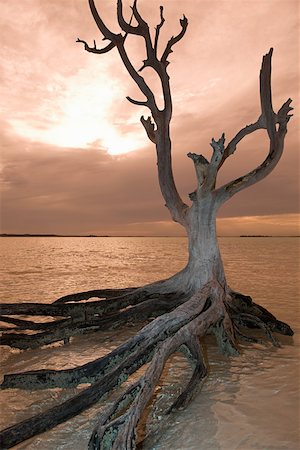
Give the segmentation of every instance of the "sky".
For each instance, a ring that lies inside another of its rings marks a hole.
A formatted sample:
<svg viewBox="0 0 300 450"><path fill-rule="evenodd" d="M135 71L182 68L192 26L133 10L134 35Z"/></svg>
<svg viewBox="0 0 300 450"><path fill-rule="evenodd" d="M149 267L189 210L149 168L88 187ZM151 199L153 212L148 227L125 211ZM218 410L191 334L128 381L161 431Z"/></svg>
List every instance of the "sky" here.
<svg viewBox="0 0 300 450"><path fill-rule="evenodd" d="M90 13L87 0L0 0L1 10L0 94L1 98L0 134L2 194L1 199L1 233L140 235L184 235L184 229L171 221L158 187L155 147L148 139L140 122L140 115L149 116L147 109L128 103L126 96L143 99L123 67L115 49L103 56L85 52L82 45L75 42L78 37L92 44L95 38L98 47L105 45ZM293 100L294 116L289 123L284 154L276 169L264 180L238 194L223 206L218 215L218 234L226 236L249 234L299 235L299 3L293 0L184 0L138 0L140 11L152 29L159 23L159 6L163 3L166 22L161 33L161 52L169 38L180 31L179 19L185 14L189 21L187 34L172 50L169 68L174 109L171 132L175 181L183 200L189 204L188 193L195 189L196 181L192 162L186 156L189 151L209 156L211 137L218 139L224 131L228 141L245 125L256 121L259 115L259 73L262 56L274 46L272 74L273 106L276 111L290 96ZM245 139L223 166L218 179L219 185L244 174L261 163L269 150L265 131L258 131ZM97 0L96 4L105 22L114 32L118 32L115 0ZM145 55L141 37L128 37L127 43L128 52L136 68L141 67ZM159 99L160 93L159 85L149 72L144 74ZM130 16L130 1L124 0L126 18Z"/></svg>

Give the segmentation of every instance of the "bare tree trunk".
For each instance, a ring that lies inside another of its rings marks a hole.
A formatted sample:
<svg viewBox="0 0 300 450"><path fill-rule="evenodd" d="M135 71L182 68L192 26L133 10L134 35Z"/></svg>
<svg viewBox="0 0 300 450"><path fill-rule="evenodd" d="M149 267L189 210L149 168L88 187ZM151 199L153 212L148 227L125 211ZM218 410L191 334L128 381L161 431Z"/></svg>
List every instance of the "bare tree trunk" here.
<svg viewBox="0 0 300 450"><path fill-rule="evenodd" d="M210 193L201 203L194 204L189 212L187 232L189 243L189 258L187 266L184 270L188 279L188 286L194 292L202 287L207 283L213 280L217 281L219 284L225 288L226 283L223 265L219 249L216 232L216 201Z"/></svg>
<svg viewBox="0 0 300 450"><path fill-rule="evenodd" d="M216 232L216 203L214 198L210 193L204 201L199 204L194 204L192 208L188 211L186 228L188 240L188 261L185 268L168 279L163 281L159 287L159 291L163 293L168 292L181 291L186 293L193 294L202 288L208 283L212 281L217 281L226 291L226 280ZM158 289L158 284L154 282L152 289Z"/></svg>

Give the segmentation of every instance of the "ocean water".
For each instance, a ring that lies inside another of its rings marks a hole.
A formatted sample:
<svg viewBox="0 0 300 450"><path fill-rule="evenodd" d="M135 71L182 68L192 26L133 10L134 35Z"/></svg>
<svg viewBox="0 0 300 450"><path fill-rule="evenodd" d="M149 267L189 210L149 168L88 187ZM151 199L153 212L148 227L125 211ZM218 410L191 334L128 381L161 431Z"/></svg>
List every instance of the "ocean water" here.
<svg viewBox="0 0 300 450"><path fill-rule="evenodd" d="M144 447L149 450L300 450L299 358L300 354L299 295L299 240L295 238L219 238L220 245L228 281L232 288L248 295L275 314L278 318L289 323L295 331L294 338L280 337L282 345L279 349L266 345L243 345L241 357L226 358L219 354L212 337L208 337L204 343L209 364L209 375L195 399L186 410L171 414L166 421L161 414L164 405L179 393L180 385L186 381L190 369L182 356L176 353L167 364L156 392L152 416L145 426L153 431L152 437ZM51 302L63 295L74 292L107 287L137 286L169 276L183 267L187 257L185 238L0 238L1 250L1 302ZM40 349L22 352L5 347L1 348L1 374L41 368L66 368L85 363L108 352L116 345L135 333L134 328L93 334L73 339L69 345L58 344ZM87 442L103 406L97 404L77 417L47 432L18 445L16 449L79 450L87 449ZM76 389L63 390L59 389L27 392L14 389L1 391L1 410L0 425L2 429L46 409L75 394Z"/></svg>

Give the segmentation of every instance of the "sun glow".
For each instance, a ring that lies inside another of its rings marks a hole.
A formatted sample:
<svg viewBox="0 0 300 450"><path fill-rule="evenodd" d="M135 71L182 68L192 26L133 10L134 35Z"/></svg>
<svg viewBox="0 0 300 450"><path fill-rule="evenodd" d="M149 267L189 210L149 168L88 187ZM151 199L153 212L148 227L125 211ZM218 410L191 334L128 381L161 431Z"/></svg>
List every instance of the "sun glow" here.
<svg viewBox="0 0 300 450"><path fill-rule="evenodd" d="M26 114L20 113L17 117L10 120L10 124L16 133L31 140L65 148L90 148L92 145L113 155L127 153L141 148L145 143L145 138L140 126L136 117L130 117L130 113L126 116L126 120L118 124L114 123L118 117L118 109L122 102L126 102L122 84L111 78L103 71L101 75L101 79L90 76L91 70L87 68L82 72L68 80L54 80L47 86L44 99L41 99L40 104L36 110Z"/></svg>
<svg viewBox="0 0 300 450"><path fill-rule="evenodd" d="M85 148L96 147L103 150L112 155L122 154L137 150L143 146L145 142L138 133L127 133L123 136L107 121L99 127L99 124L87 120L85 123L67 118L64 122L59 125L51 127L51 129L44 130L27 123L20 120L12 120L11 124L16 132L21 135L34 141L45 143L59 147L72 148Z"/></svg>

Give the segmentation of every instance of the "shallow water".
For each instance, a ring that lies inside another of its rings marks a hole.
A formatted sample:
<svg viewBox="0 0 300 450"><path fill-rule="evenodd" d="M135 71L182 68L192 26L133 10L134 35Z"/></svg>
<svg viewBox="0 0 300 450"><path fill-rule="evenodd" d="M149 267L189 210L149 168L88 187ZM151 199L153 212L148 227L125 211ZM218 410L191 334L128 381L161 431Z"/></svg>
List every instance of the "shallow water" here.
<svg viewBox="0 0 300 450"><path fill-rule="evenodd" d="M296 333L293 340L284 336L281 341L284 345L278 349L268 346L244 346L242 355L237 358L225 358L218 353L212 338L208 338L204 344L208 354L210 374L196 398L186 410L171 415L166 423L161 419L161 408L177 394L189 368L183 358L176 354L166 366L160 386L156 393L157 402L154 407L154 419L149 423L160 427L160 433L147 443L147 450L248 450L252 449L275 450L296 450L300 448L299 431L300 404L299 399L299 287L299 250L297 238L220 238L220 245L229 284L235 289L253 297L255 301L268 308L279 318L289 323ZM39 302L50 302L68 293L105 287L137 286L168 276L181 269L186 261L186 242L184 238L1 238L2 260L1 276L2 280L1 301L6 302L32 301ZM64 368L82 364L104 354L136 331L132 328L122 332L116 331L76 338L67 346L59 345L25 352L13 351L5 347L1 351L1 374L39 368ZM20 449L67 449L81 450L87 447L87 442L101 410L100 405L96 405L77 417L16 447ZM57 389L34 392L25 392L18 390L1 391L2 414L0 420L2 429L74 395L76 389L62 390Z"/></svg>

